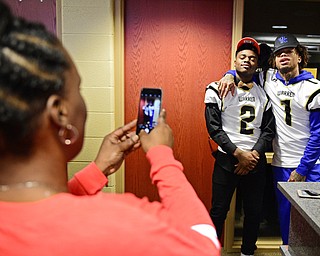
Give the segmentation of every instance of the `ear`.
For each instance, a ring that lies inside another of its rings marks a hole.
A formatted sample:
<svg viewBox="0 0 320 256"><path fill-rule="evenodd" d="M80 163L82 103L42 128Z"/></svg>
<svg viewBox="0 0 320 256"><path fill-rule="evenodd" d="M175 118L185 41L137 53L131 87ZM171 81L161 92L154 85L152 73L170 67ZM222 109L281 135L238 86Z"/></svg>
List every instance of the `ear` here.
<svg viewBox="0 0 320 256"><path fill-rule="evenodd" d="M47 101L47 106L46 106L49 116L50 114L51 119L57 126L62 127L66 126L68 123L68 113L66 105L64 100L58 95L51 95Z"/></svg>

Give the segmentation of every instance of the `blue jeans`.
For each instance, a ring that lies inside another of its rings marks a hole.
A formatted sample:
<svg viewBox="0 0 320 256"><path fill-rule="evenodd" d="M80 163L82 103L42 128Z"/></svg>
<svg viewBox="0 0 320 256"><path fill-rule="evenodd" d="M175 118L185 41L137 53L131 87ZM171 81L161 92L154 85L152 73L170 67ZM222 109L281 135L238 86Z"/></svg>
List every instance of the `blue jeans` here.
<svg viewBox="0 0 320 256"><path fill-rule="evenodd" d="M280 227L283 244L287 245L289 237L290 215L291 205L287 198L283 195L277 187L277 182L286 182L289 178L292 171L297 168L287 168L272 166L276 196L278 204L278 211ZM320 182L320 164L318 164L306 175L306 182Z"/></svg>

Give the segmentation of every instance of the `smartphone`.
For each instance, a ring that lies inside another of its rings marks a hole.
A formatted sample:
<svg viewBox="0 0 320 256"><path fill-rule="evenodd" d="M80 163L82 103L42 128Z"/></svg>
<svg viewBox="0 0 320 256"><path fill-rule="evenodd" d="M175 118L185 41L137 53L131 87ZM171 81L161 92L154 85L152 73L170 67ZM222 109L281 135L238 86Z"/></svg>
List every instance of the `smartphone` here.
<svg viewBox="0 0 320 256"><path fill-rule="evenodd" d="M143 130L147 133L150 133L155 126L157 125L157 121L161 110L162 100L162 89L160 88L142 88L140 94L138 110L138 119L137 123L136 134L139 134L141 130Z"/></svg>
<svg viewBox="0 0 320 256"><path fill-rule="evenodd" d="M320 190L318 191L319 190L314 190L305 189L301 190L298 190L298 194L300 197L315 198L320 198Z"/></svg>
<svg viewBox="0 0 320 256"><path fill-rule="evenodd" d="M318 192L314 190L313 190L306 189L302 191L311 196L320 196L320 192Z"/></svg>

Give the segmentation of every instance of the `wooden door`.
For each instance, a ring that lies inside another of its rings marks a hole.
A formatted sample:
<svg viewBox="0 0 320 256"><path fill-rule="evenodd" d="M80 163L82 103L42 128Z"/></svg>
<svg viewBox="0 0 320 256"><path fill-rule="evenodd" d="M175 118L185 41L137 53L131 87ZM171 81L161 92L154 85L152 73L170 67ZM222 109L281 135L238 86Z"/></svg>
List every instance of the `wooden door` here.
<svg viewBox="0 0 320 256"><path fill-rule="evenodd" d="M163 106L167 111L167 120L173 131L175 139L174 150L176 158L184 164L185 174L208 209L211 204L211 178L214 160L210 153L204 115L204 96L206 85L222 76L224 72L230 68L232 33L232 20L233 0L125 0L125 121L127 122L137 117L139 92L142 87L161 87L163 91ZM158 196L155 189L151 184L149 176L149 165L142 150L129 156L125 163L125 191L132 192L141 197L146 195L152 200L157 200Z"/></svg>

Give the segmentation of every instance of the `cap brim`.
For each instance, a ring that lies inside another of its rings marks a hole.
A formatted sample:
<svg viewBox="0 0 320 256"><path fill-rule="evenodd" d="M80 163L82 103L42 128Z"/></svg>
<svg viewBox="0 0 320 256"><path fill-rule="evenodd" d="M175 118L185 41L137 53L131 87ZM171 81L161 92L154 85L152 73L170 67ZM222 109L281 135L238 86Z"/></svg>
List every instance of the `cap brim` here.
<svg viewBox="0 0 320 256"><path fill-rule="evenodd" d="M278 47L280 48L274 49L273 53L275 53L283 49L288 48L294 48L298 46L298 44L293 44L289 45L285 45Z"/></svg>

